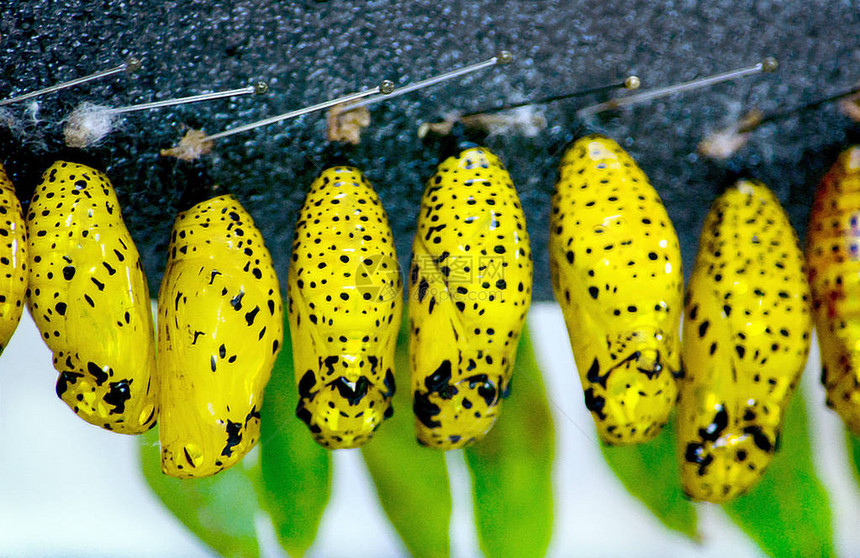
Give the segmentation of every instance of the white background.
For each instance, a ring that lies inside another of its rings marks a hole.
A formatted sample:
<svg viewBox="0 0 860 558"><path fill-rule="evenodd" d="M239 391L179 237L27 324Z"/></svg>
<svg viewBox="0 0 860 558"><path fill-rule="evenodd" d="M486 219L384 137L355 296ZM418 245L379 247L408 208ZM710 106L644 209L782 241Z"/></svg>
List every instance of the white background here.
<svg viewBox="0 0 860 558"><path fill-rule="evenodd" d="M207 556L212 553L171 516L147 488L138 465L137 441L133 438L109 433L80 421L55 394L56 371L30 317L25 315L13 340L0 359L0 556ZM535 304L530 315L532 337L545 378L557 432L555 470L555 527L550 556L759 556L759 551L715 506L699 505L701 544L665 529L642 505L629 496L605 464L597 446L593 422L584 405L560 309L554 304ZM309 554L316 557L401 557L407 554L375 501L375 492L357 449L334 452L333 498L325 513L317 541ZM860 556L860 491L852 476L840 420L823 406L824 393L817 381L820 368L815 340L804 378L815 462L830 496L838 551L845 556ZM472 518L468 475L460 452L448 452L455 506L451 532L454 557L480 556ZM264 556L282 556L271 526L264 516L257 522ZM256 450L246 460L256 459Z"/></svg>

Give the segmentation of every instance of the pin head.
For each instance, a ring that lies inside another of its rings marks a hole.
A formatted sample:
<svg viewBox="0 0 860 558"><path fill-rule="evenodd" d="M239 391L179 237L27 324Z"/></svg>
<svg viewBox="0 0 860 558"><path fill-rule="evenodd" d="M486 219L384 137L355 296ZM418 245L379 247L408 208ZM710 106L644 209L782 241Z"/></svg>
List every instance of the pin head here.
<svg viewBox="0 0 860 558"><path fill-rule="evenodd" d="M379 92L385 95L389 94L393 92L395 88L395 86L393 82L389 80L383 80L379 86Z"/></svg>
<svg viewBox="0 0 860 558"><path fill-rule="evenodd" d="M253 85L254 89L254 95L262 95L268 92L269 87L267 83L263 81L259 81Z"/></svg>
<svg viewBox="0 0 860 558"><path fill-rule="evenodd" d="M130 56L125 62L125 69L127 73L133 73L139 70L142 65L142 61L138 58L134 56Z"/></svg>
<svg viewBox="0 0 860 558"><path fill-rule="evenodd" d="M762 71L770 73L774 72L778 69L779 63L775 57L767 57L761 62L762 67Z"/></svg>
<svg viewBox="0 0 860 558"><path fill-rule="evenodd" d="M506 50L501 50L496 55L496 62L501 65L508 64L513 61L513 56L511 52Z"/></svg>
<svg viewBox="0 0 860 558"><path fill-rule="evenodd" d="M626 78L624 82L624 87L629 90L635 90L639 88L641 84L641 82L638 76L632 75Z"/></svg>

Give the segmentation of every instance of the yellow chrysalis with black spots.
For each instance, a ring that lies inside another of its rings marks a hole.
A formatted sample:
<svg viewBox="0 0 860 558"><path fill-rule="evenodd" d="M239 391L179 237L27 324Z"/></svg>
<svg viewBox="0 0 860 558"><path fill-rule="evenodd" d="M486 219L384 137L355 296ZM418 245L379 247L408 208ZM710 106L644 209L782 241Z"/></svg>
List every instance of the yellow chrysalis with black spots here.
<svg viewBox="0 0 860 558"><path fill-rule="evenodd" d="M296 377L300 398L296 415L306 423L317 442L330 449L354 448L368 441L384 419L392 414L391 399L395 392L394 353L402 309L402 284L391 228L378 196L366 178L357 168L339 166L325 170L313 183L302 208L296 225L288 283L288 306Z"/></svg>
<svg viewBox="0 0 860 558"><path fill-rule="evenodd" d="M29 240L29 282L27 294L30 311L45 342L53 353L53 363L60 376L56 385L57 394L84 420L109 430L127 434L141 433L152 427L156 420L158 383L156 374L154 329L147 283L138 251L123 221L115 192L107 176L98 170L80 164L58 161L46 171L32 198L27 216Z"/></svg>
<svg viewBox="0 0 860 558"><path fill-rule="evenodd" d="M777 449L784 413L807 360L812 323L804 261L793 229L776 196L761 182L742 180L715 201L704 223L697 258L687 293L682 345L686 376L682 381L678 421L682 482L685 492L694 499L719 503L733 499L753 486L761 477Z"/></svg>
<svg viewBox="0 0 860 558"><path fill-rule="evenodd" d="M222 195L196 205L176 218L171 236L168 261L158 298L158 365L161 378L161 402L159 424L163 473L182 478L210 476L235 464L256 444L260 433L260 410L264 391L283 339L283 310L279 286L270 255L251 217L232 195Z"/></svg>
<svg viewBox="0 0 860 558"><path fill-rule="evenodd" d="M552 200L549 249L551 274L555 296L562 308L587 407L595 421L600 439L609 444L634 444L652 440L667 421L677 399L676 378L682 374L678 331L683 301L683 272L677 235L660 198L634 160L613 140L599 136L588 136L575 141L562 158L559 177Z"/></svg>
<svg viewBox="0 0 860 558"><path fill-rule="evenodd" d="M827 391L827 404L836 411L855 435L860 435L860 147L853 146L841 154L835 164L821 181L812 210L807 241L808 276L812 292L815 324L817 329L822 365L821 380Z"/></svg>
<svg viewBox="0 0 860 558"><path fill-rule="evenodd" d="M531 299L532 283L532 257L524 215L514 184L499 158L484 147L467 147L457 155L444 160L428 183L423 196L413 248L410 275L409 308L410 353L412 372L413 407L418 440L423 445L445 450L459 448L484 437L499 415L502 399L508 395L516 350Z"/></svg>
<svg viewBox="0 0 860 558"><path fill-rule="evenodd" d="M27 285L27 273L28 247L27 232L22 209L13 185L6 175L4 167L0 164L0 356L15 331L22 315Z"/></svg>

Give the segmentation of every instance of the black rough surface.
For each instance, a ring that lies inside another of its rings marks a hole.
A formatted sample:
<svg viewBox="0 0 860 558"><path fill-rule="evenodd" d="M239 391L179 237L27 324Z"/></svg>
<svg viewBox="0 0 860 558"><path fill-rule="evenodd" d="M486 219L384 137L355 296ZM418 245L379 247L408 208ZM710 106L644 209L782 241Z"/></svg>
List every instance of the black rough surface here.
<svg viewBox="0 0 860 558"><path fill-rule="evenodd" d="M537 300L552 298L546 247L549 200L563 146L586 131L600 131L618 140L637 159L663 197L680 237L687 273L693 264L699 230L712 198L739 176L759 177L776 191L802 237L816 182L857 130L833 105L760 129L734 159L718 164L700 158L694 151L703 134L726 125L754 105L766 111L794 106L852 86L860 77L860 3L849 1L599 1L345 2L286 1L184 2L10 0L0 15L0 97L25 92L113 66L132 53L144 59L144 68L131 78L112 78L42 98L35 122L23 105L11 109L24 131L0 130L0 159L26 199L42 173L59 155L84 158L107 171L117 189L125 219L139 246L154 294L161 279L170 228L184 193L213 181L237 195L262 229L282 280L286 277L293 226L306 189L332 153L325 140L322 114L225 139L204 162L206 179L196 179L196 170L159 156L158 150L175 144L187 125L213 132L377 84L384 77L404 84L486 58L502 47L514 51L515 64L378 105L360 146L346 153L369 176L389 211L402 264L408 256L423 183L432 173L440 151L416 139L416 124L455 109L470 112L498 105L611 83L635 71L648 89L753 64L768 54L781 59L778 75L758 76L611 114L587 123L576 121L577 100L553 104L544 111L551 126L539 138L495 137L486 142L507 163L525 206L535 257L535 295ZM83 100L114 106L243 86L261 78L271 83L270 95L133 114L101 146L73 154L61 153L61 119Z"/></svg>

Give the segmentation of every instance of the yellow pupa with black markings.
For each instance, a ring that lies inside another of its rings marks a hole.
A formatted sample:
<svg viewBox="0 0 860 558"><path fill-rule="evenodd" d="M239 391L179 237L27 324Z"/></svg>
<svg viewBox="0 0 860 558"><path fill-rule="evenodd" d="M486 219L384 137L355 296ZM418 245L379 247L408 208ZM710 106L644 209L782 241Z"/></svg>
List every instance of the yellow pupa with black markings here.
<svg viewBox="0 0 860 558"><path fill-rule="evenodd" d="M532 257L524 215L514 184L500 160L485 147L470 147L443 161L429 181L423 196L413 249L410 273L409 309L410 353L412 372L413 407L418 440L424 445L445 450L459 448L484 437L499 415L502 400L509 392L516 350L530 303L532 288Z"/></svg>
<svg viewBox="0 0 860 558"><path fill-rule="evenodd" d="M317 442L330 449L351 448L363 445L392 413L391 399L395 392L394 353L402 310L402 281L387 215L370 183L357 168L337 166L325 170L313 183L302 208L296 225L288 283L288 304L294 363L299 393L297 416L306 423Z"/></svg>
<svg viewBox="0 0 860 558"><path fill-rule="evenodd" d="M678 331L683 302L683 271L677 235L660 198L637 163L613 140L598 136L588 136L575 141L562 158L559 177L552 200L549 250L551 275L556 298L561 305L584 392L586 407L591 411L601 440L610 444L634 444L652 440L667 421L677 399L676 378L682 374Z"/></svg>
<svg viewBox="0 0 860 558"><path fill-rule="evenodd" d="M256 444L260 434L260 412L264 390L283 340L283 310L279 286L271 258L260 233L250 216L233 195L222 195L196 205L176 218L171 236L168 262L158 297L158 364L161 377L161 408L159 422L163 473L181 478L210 476L235 464Z"/></svg>
<svg viewBox="0 0 860 558"><path fill-rule="evenodd" d="M21 205L16 195L15 188L6 175L4 167L0 164L0 356L8 344L16 329L22 315L28 278L27 268L28 260L28 248L27 231Z"/></svg>
<svg viewBox="0 0 860 558"><path fill-rule="evenodd" d="M821 380L827 391L827 404L835 410L855 435L860 435L860 147L853 146L842 153L835 164L823 178L818 188L808 231L806 255L808 266L808 276L812 292L815 324L817 329L822 365Z"/></svg>
<svg viewBox="0 0 860 558"><path fill-rule="evenodd" d="M53 353L53 363L60 376L56 385L57 393L83 420L106 429L127 434L141 433L152 427L156 421L158 385L155 363L155 340L148 287L138 251L123 221L115 192L107 176L100 171L81 164L59 161L46 170L32 198L27 216L29 240L29 271L27 295L30 312L45 342Z"/></svg>
<svg viewBox="0 0 860 558"><path fill-rule="evenodd" d="M688 287L683 328L683 358L687 374L682 381L678 420L682 483L686 493L694 499L719 503L733 499L753 486L761 477L777 449L784 413L807 360L812 323L804 261L795 233L775 195L762 183L742 180L715 201L704 223L696 264Z"/></svg>

